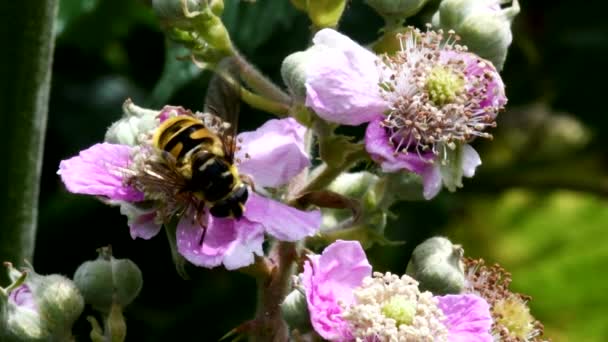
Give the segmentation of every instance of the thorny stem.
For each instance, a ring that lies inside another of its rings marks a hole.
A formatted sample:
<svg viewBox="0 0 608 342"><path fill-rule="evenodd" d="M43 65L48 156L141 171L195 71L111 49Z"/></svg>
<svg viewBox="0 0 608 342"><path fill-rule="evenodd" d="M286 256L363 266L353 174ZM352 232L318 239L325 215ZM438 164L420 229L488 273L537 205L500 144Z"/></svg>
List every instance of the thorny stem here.
<svg viewBox="0 0 608 342"><path fill-rule="evenodd" d="M24 259L33 260L38 207L39 181L42 163L44 135L46 128L52 59L54 44L53 29L58 0L37 1L25 0L23 1L0 1L0 14L4 20L0 33L0 40L10 42L11 48L5 49L0 57L0 79L5 80L0 88L0 100L4 113L2 127L8 128L3 133L4 151L3 167L0 172L0 192L3 196L0 202L0 261L10 261L20 265ZM0 274L0 284L7 280L5 276Z"/></svg>
<svg viewBox="0 0 608 342"><path fill-rule="evenodd" d="M270 258L274 260L276 267L272 275L269 279L257 279L258 293L258 305L255 320L257 329L252 333L252 340L258 342L264 342L271 341L282 342L288 340L288 328L281 316L280 305L287 294L291 278L294 271L294 262L297 256L296 244L293 242L275 241L274 245L270 253Z"/></svg>

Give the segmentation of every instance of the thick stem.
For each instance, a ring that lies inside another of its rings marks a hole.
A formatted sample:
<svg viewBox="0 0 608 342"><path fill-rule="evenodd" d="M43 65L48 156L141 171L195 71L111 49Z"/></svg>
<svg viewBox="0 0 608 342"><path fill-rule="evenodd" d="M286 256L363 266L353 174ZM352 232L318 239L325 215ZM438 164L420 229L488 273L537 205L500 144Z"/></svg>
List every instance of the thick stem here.
<svg viewBox="0 0 608 342"><path fill-rule="evenodd" d="M256 327L252 335L252 341L261 342L273 341L282 342L288 340L288 328L281 315L280 305L286 296L289 289L290 281L294 271L294 262L297 256L296 243L290 242L276 241L271 252L271 258L274 259L276 267L270 279L258 278L258 305L255 319Z"/></svg>
<svg viewBox="0 0 608 342"><path fill-rule="evenodd" d="M39 183L42 162L44 137L46 126L54 42L53 31L57 7L57 0L0 1L0 16L4 19L0 31L0 41L4 41L5 47L0 57L0 77L3 81L0 90L0 101L2 105L3 117L2 127L6 128L3 133L4 153L0 177L2 197L0 201L0 261L10 261L20 265L24 259L33 259L38 207ZM0 282L6 282L6 277L2 276Z"/></svg>
<svg viewBox="0 0 608 342"><path fill-rule="evenodd" d="M241 88L241 99L252 107L262 110L275 115L279 117L286 117L289 111L289 106L279 102L265 98L259 95L253 93L247 90L248 89Z"/></svg>

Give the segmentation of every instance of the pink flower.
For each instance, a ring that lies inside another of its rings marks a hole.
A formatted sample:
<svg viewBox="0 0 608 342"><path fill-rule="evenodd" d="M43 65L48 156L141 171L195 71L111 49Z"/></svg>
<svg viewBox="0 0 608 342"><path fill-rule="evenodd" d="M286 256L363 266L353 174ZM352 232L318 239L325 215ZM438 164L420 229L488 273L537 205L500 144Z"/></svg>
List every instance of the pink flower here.
<svg viewBox="0 0 608 342"><path fill-rule="evenodd" d="M384 340L387 336L398 339L405 338L409 340L435 338L446 338L451 342L471 341L492 342L492 337L489 333L492 323L488 302L478 296L469 294L463 295L432 296L429 292L420 293L416 281L406 275L400 278L394 275L376 273L370 278L372 269L359 242L338 240L326 248L322 254L310 256L300 277L300 282L305 291L311 323L315 331L323 338L332 341L354 341L356 337L368 341ZM402 298L401 302L416 308L410 320L405 329L395 327L395 321L386 320L387 305L395 305L391 300L396 296ZM381 336L368 334L376 329Z"/></svg>
<svg viewBox="0 0 608 342"><path fill-rule="evenodd" d="M346 306L350 305L355 300L352 290L362 284L363 279L370 276L372 269L359 242L338 240L327 247L321 255L311 255L304 266L304 270L300 277L302 284L306 291L306 297L312 325L316 332L324 338L333 341L347 341L353 338L347 323L342 317L342 309L339 302Z"/></svg>
<svg viewBox="0 0 608 342"><path fill-rule="evenodd" d="M462 177L473 177L476 167L482 163L478 154L468 143L477 137L492 137L483 130L494 126L497 113L502 110L507 101L502 80L493 65L456 44L453 36L449 35L446 40L441 32L428 31L424 32L412 28L409 32L401 37L402 49L393 56L376 56L339 33L330 29L320 30L313 40L316 45L326 46L327 53L313 60L307 68L306 88L307 92L306 104L325 120L354 126L368 121L365 143L367 151L386 173L404 170L422 175L425 198L432 199L445 185L451 192L462 186Z"/></svg>
<svg viewBox="0 0 608 342"><path fill-rule="evenodd" d="M320 210L302 211L257 194L250 190L243 217L236 219L214 217L206 211L197 213L194 205L174 204L178 201L174 197L162 198L145 188L140 191L129 186L129 179L138 173L138 160L149 157L151 146L147 145L135 147L106 143L94 145L79 155L61 163L59 173L70 192L102 196L121 204L121 212L128 217L132 237L151 238L159 232L161 225L177 214L181 214L177 227L177 250L188 260L197 266L214 267L223 264L228 270L246 266L254 262L254 254L261 255L265 232L280 240L295 241L314 234L321 224ZM256 187L276 187L284 185L310 164L303 146L304 129L292 119L271 120L253 132L244 132L236 139L241 142L239 156L241 163L238 167L241 174L245 174L254 180Z"/></svg>

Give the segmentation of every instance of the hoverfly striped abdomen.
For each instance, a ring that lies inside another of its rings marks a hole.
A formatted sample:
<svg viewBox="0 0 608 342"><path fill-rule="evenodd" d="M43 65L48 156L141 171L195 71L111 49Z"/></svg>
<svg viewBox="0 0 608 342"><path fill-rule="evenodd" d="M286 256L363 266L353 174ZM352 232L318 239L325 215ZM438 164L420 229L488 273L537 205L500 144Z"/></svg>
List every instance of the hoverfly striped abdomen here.
<svg viewBox="0 0 608 342"><path fill-rule="evenodd" d="M220 200L228 195L233 189L237 180L235 176L237 175L233 165L228 163L223 159L207 151L203 150L195 153L192 157L192 171L191 186L202 191L206 200L212 202Z"/></svg>
<svg viewBox="0 0 608 342"><path fill-rule="evenodd" d="M201 121L191 116L182 115L165 120L157 130L153 140L154 147L169 153L175 158L178 164L187 164L192 154L198 150L202 149L223 158L223 152L222 143L219 137L214 133L205 127Z"/></svg>

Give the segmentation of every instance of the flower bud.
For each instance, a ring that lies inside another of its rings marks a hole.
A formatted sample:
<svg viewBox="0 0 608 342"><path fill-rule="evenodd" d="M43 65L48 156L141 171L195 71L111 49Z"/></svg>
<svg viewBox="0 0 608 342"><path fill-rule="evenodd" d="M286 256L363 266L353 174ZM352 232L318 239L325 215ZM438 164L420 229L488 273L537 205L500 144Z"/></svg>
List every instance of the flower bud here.
<svg viewBox="0 0 608 342"><path fill-rule="evenodd" d="M157 15L168 29L176 29L194 33L202 39L204 43L227 56L233 54L233 49L229 34L219 15L223 12L223 1L217 0L213 1L199 0L186 0L185 3L181 0L153 0L152 5Z"/></svg>
<svg viewBox="0 0 608 342"><path fill-rule="evenodd" d="M2 330L9 340L32 341L66 340L70 338L72 325L82 312L84 305L83 299L73 282L67 278L55 274L47 276L38 275L32 269L26 269L19 278L15 279L15 269L8 263L10 278L15 282L6 289L1 289L2 315Z"/></svg>
<svg viewBox="0 0 608 342"><path fill-rule="evenodd" d="M511 7L501 9L501 1L497 0L443 0L438 10L433 17L433 24L447 30L452 29L462 38L462 42L472 51L482 57L491 61L500 71L505 63L508 48L512 41L511 23L520 10L518 0L513 0Z"/></svg>
<svg viewBox="0 0 608 342"><path fill-rule="evenodd" d="M136 105L128 98L123 105L123 117L111 125L106 132L105 137L105 142L134 146L140 144L144 136L154 130L159 124L158 116L159 112L157 111L142 108Z"/></svg>
<svg viewBox="0 0 608 342"><path fill-rule="evenodd" d="M326 47L315 45L306 50L293 53L286 57L283 61L281 67L281 75L283 80L290 92L298 102L304 102L306 97L306 89L305 85L307 74L307 68L314 59L321 56Z"/></svg>
<svg viewBox="0 0 608 342"><path fill-rule="evenodd" d="M296 329L301 333L305 333L311 330L312 328L310 321L310 316L305 296L300 289L296 289L286 296L283 302L280 306L282 315L284 319L287 323L291 330Z"/></svg>
<svg viewBox="0 0 608 342"><path fill-rule="evenodd" d="M95 309L108 314L113 304L118 304L122 308L128 305L136 298L140 291L142 286L142 275L140 270L135 263L128 259L117 259L112 256L109 248L101 248L99 252L99 256L96 260L84 262L76 271L74 277L74 281L82 293L87 304L91 304Z"/></svg>
<svg viewBox="0 0 608 342"><path fill-rule="evenodd" d="M127 99L123 105L123 117L111 125L106 132L105 137L105 141L110 143L133 146L138 145L150 139L153 132L158 126L160 122L170 117L187 113L188 111L182 107L166 106L160 110L153 110L140 107L134 104L131 99Z"/></svg>
<svg viewBox="0 0 608 342"><path fill-rule="evenodd" d="M461 246L452 244L449 240L443 237L434 237L428 239L416 247L413 252L407 267L406 273L418 281L420 289L431 291L434 295L457 294L462 292L465 284L464 270L464 266L462 262L463 250Z"/></svg>
<svg viewBox="0 0 608 342"><path fill-rule="evenodd" d="M291 0L292 4L299 10L307 12L309 17L313 23L315 27L319 29L324 28L332 28L336 27L342 15L346 5L346 0L316 0L312 1L298 0Z"/></svg>
<svg viewBox="0 0 608 342"><path fill-rule="evenodd" d="M429 0L366 0L367 4L373 8L383 17L389 19L405 19L410 17L418 13L427 2Z"/></svg>

